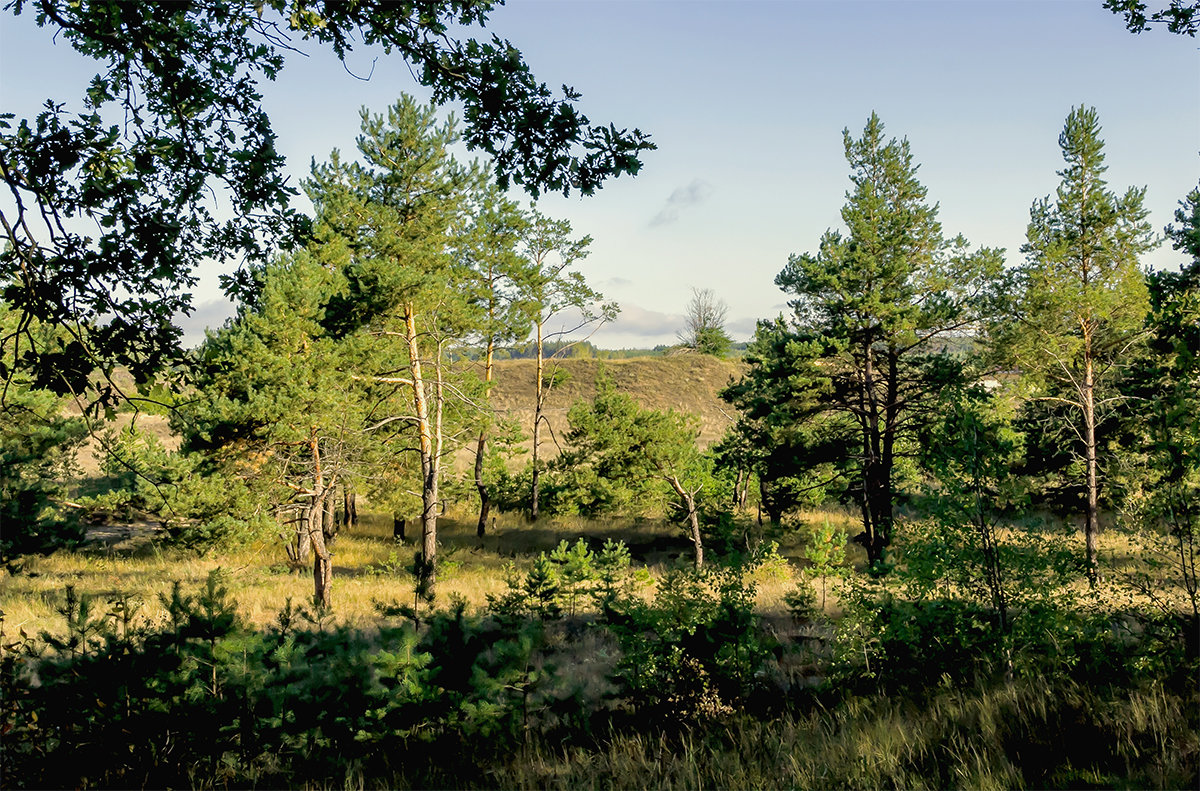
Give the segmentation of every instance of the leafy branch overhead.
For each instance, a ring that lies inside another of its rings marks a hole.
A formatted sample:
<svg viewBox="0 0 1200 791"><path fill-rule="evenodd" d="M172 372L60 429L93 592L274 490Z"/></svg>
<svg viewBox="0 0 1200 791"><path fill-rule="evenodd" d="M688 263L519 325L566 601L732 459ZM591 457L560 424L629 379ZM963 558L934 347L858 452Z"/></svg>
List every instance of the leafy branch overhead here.
<svg viewBox="0 0 1200 791"><path fill-rule="evenodd" d="M419 3L202 0L184 4L15 0L5 7L16 15L28 12L81 53L98 61L99 71L83 91L82 110L69 109L62 97L52 97L35 119L0 116L0 175L15 207L0 214L5 244L0 259L3 298L28 317L69 328L72 343L32 347L27 322L0 339L7 348L21 342L35 359L86 355L103 367L125 364L141 379L175 355L181 334L172 317L190 312L195 267L205 259L243 264L265 260L277 247L305 237L308 221L289 207L296 190L286 179L271 122L262 106L261 80L274 80L301 39L328 47L342 59L355 45L378 46L415 66L414 78L432 90L435 103L461 102L468 146L488 153L501 187L516 183L535 196L547 191L593 193L608 178L639 171L642 153L655 147L643 132L593 123L576 108L581 94L566 86L558 93L536 79L515 46L496 37L483 41L458 35L458 29L484 25L495 4L487 0L439 0ZM60 391L83 388L87 373L55 363L45 378ZM224 284L233 295L247 296L255 281L245 266Z"/></svg>

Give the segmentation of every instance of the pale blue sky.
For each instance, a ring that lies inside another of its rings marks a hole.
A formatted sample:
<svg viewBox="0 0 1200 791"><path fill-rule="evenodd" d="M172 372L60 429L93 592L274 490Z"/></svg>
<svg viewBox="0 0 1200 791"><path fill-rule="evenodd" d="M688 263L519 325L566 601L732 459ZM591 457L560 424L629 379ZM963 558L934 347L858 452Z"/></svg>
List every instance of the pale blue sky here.
<svg viewBox="0 0 1200 791"><path fill-rule="evenodd" d="M582 109L594 121L641 128L658 143L640 176L615 180L590 199L546 197L541 208L596 238L583 270L595 285L624 307L623 318L596 337L605 346L641 346L672 342L692 286L714 288L729 304L734 336L747 338L755 319L776 315L786 298L772 284L789 254L814 250L824 229L837 226L848 182L840 131L859 132L871 110L878 112L892 135L908 137L931 200L938 202L947 234L964 233L973 244L1007 247L1009 263L1018 262L1030 203L1054 190L1061 161L1056 138L1072 105L1096 105L1104 128L1110 186L1147 185L1151 221L1160 229L1200 174L1200 41L1156 31L1134 36L1096 0L758 2L609 0L516 0L494 11L489 30L516 43L539 78L552 85L568 83L583 93ZM331 56L303 43L311 58L291 57L278 82L262 89L293 178L304 177L311 157L324 158L333 146L352 151L360 105L381 111L403 90L424 97L402 62L380 57L368 82L353 78ZM0 16L0 111L29 115L47 97L76 101L93 70L27 18L17 19ZM197 320L219 321L224 312L211 272L197 294ZM365 76L378 53L360 52L349 57L349 70ZM1147 259L1156 266L1171 266L1178 258L1166 248Z"/></svg>

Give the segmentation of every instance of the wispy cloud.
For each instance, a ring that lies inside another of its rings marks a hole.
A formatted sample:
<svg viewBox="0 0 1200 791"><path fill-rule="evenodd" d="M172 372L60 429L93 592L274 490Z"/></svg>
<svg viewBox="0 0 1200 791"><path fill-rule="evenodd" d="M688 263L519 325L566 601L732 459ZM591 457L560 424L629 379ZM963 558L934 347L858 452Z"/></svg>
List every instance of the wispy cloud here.
<svg viewBox="0 0 1200 791"><path fill-rule="evenodd" d="M672 223L678 219L682 210L702 203L712 194L713 188L709 183L700 179L695 179L686 186L675 189L668 198L664 206L650 221L649 226L655 227Z"/></svg>
<svg viewBox="0 0 1200 791"><path fill-rule="evenodd" d="M614 325L616 329L623 332L655 337L668 334L673 335L683 326L683 316L679 314L669 314L642 308L636 305L627 304L622 306L622 311Z"/></svg>

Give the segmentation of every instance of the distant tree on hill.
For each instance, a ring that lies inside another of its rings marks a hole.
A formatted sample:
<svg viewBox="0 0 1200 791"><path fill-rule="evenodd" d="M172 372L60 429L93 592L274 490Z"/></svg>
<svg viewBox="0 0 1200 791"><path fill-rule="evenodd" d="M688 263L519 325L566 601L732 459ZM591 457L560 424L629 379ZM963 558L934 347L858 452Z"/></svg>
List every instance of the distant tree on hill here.
<svg viewBox="0 0 1200 791"><path fill-rule="evenodd" d="M716 295L712 289L701 289L693 288L691 298L686 307L684 329L677 335L683 345L697 352L723 358L730 351L732 340L723 328L728 311L728 305Z"/></svg>

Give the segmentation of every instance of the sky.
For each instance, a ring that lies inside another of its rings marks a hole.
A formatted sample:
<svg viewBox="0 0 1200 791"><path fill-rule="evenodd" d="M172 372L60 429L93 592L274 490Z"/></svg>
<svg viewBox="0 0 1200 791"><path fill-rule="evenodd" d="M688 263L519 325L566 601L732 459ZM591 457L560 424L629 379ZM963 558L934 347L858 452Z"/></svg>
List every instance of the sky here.
<svg viewBox="0 0 1200 791"><path fill-rule="evenodd" d="M584 95L579 107L594 122L643 129L657 145L636 177L622 176L589 197L544 196L538 208L594 238L590 256L579 266L591 284L623 307L620 319L597 332L592 341L609 349L674 343L692 288L712 288L729 306L727 329L738 341L749 337L757 320L784 312L787 297L772 282L791 254L815 251L824 230L838 227L849 181L842 145L843 128L858 136L872 110L879 114L889 135L907 139L947 236L962 233L973 245L1005 248L1010 266L1019 263L1031 202L1054 192L1062 162L1057 137L1072 106L1095 106L1104 130L1110 189L1146 186L1151 223L1160 231L1200 174L1200 41L1155 30L1135 36L1097 0L662 0L512 0L492 13L487 30L516 44L539 79L553 86L568 84ZM307 56L290 56L278 80L261 88L294 184L334 148L353 152L361 106L381 112L403 92L428 99L402 60L366 50L352 52L344 65L312 43L298 42ZM25 16L0 15L0 111L30 117L48 97L76 103L96 68ZM202 272L193 315L182 322L191 341L233 312L217 288L215 264ZM1145 259L1150 267L1176 267L1179 255L1165 246Z"/></svg>

